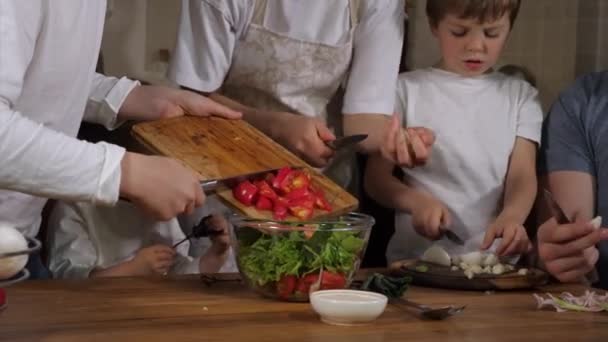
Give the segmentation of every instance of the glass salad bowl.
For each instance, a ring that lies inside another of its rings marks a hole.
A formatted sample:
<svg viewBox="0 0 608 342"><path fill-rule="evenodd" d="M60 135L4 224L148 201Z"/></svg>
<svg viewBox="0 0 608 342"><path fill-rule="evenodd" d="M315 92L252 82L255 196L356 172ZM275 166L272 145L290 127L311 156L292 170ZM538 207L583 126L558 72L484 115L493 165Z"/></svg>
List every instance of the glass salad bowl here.
<svg viewBox="0 0 608 342"><path fill-rule="evenodd" d="M240 274L250 288L264 296L286 301L305 302L309 300L309 294L317 290L348 288L362 260L374 220L371 216L357 213L351 213L319 221L293 222L254 219L241 216L232 216L231 221L233 226L232 241Z"/></svg>

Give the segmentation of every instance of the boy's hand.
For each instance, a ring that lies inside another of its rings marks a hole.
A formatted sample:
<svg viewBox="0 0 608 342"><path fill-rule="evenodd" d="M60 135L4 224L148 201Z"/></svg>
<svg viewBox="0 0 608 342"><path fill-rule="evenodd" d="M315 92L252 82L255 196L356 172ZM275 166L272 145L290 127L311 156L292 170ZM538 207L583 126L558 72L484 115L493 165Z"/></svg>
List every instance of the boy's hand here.
<svg viewBox="0 0 608 342"><path fill-rule="evenodd" d="M212 243L211 249L217 254L223 254L230 248L229 224L225 217L218 214L214 214L206 222L208 226L211 233L209 237Z"/></svg>
<svg viewBox="0 0 608 342"><path fill-rule="evenodd" d="M173 264L174 262L176 252L169 246L159 244L140 249L137 253L133 260L143 274L158 274L163 275L167 273Z"/></svg>
<svg viewBox="0 0 608 342"><path fill-rule="evenodd" d="M276 124L273 128L272 136L282 145L303 159L314 167L323 167L327 165L334 153L325 143L329 141L335 140L335 136L323 122L318 119L289 113L278 113Z"/></svg>
<svg viewBox="0 0 608 342"><path fill-rule="evenodd" d="M440 238L443 230L451 225L451 216L449 211L445 205L431 195L423 194L416 201L417 205L411 210L412 216L412 224L417 233L431 240L436 240Z"/></svg>
<svg viewBox="0 0 608 342"><path fill-rule="evenodd" d="M524 226L516 220L507 217L503 218L499 216L494 223L491 224L485 235L481 248L483 250L487 250L493 243L496 238L502 237L502 241L496 251L497 256L519 255L518 254L528 253L532 248L531 244Z"/></svg>
<svg viewBox="0 0 608 342"><path fill-rule="evenodd" d="M225 217L221 215L215 214L203 219L208 229L209 235L212 245L199 260L199 269L200 273L215 273L219 271L224 264L228 256L228 252L230 247L229 224Z"/></svg>
<svg viewBox="0 0 608 342"><path fill-rule="evenodd" d="M431 148L435 141L435 136L433 131L427 128L421 127L414 127L402 129L398 115L394 114L388 127L385 133L385 137L380 150L384 158L393 162L398 166L410 168L423 165L427 162L431 152Z"/></svg>

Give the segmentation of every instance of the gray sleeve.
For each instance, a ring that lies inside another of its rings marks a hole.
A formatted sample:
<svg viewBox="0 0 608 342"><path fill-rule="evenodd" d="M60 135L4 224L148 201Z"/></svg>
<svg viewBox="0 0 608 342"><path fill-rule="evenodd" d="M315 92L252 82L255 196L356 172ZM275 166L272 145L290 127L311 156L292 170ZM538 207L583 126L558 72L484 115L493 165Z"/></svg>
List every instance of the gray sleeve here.
<svg viewBox="0 0 608 342"><path fill-rule="evenodd" d="M585 115L587 115L587 95L581 79L569 89L563 92L551 108L547 118L544 122L539 165L542 174L557 171L579 171L595 176L595 170L593 162L589 133L585 124Z"/></svg>
<svg viewBox="0 0 608 342"><path fill-rule="evenodd" d="M55 207L49 219L48 247L49 259L49 268L55 278L63 278L84 279L89 277L91 271L95 268L97 260L97 251L89 236L86 226L85 219L79 209L78 204L68 204L60 201Z"/></svg>

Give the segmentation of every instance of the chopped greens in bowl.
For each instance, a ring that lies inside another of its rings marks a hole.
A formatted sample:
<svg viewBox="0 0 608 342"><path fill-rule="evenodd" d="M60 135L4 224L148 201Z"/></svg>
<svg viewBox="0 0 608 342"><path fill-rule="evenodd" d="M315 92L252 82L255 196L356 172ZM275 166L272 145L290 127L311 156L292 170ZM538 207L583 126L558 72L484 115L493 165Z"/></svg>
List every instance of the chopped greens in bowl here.
<svg viewBox="0 0 608 342"><path fill-rule="evenodd" d="M232 236L239 271L250 287L265 296L290 301L308 301L309 292L324 289L339 289L348 287L355 273L358 269L366 247L370 231L374 221L372 217L356 213L351 213L331 220L312 222L288 222L259 220L236 216L232 220L234 228Z"/></svg>

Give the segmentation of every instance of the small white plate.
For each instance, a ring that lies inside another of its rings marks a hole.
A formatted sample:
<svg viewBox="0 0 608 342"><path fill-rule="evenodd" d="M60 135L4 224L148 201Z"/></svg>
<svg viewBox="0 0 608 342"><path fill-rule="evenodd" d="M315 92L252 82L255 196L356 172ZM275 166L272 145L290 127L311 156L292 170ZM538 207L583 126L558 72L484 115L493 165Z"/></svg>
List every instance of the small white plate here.
<svg viewBox="0 0 608 342"><path fill-rule="evenodd" d="M323 290L314 292L310 296L310 302L313 309L316 313L320 315L322 321L329 324L338 325L352 325L371 322L380 316L384 311L387 304L388 298L381 294L366 291L350 290Z"/></svg>

